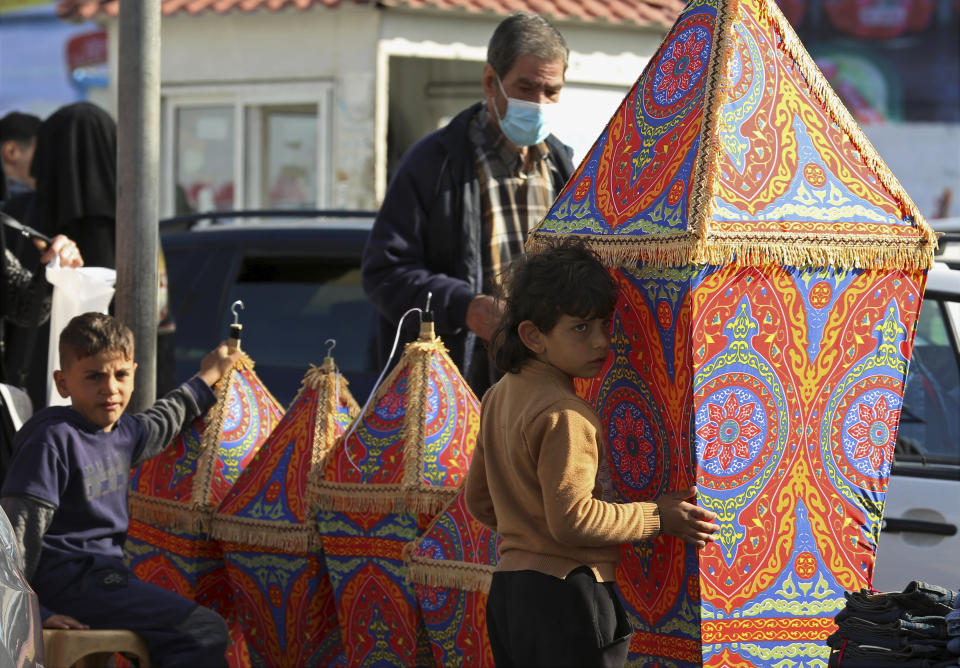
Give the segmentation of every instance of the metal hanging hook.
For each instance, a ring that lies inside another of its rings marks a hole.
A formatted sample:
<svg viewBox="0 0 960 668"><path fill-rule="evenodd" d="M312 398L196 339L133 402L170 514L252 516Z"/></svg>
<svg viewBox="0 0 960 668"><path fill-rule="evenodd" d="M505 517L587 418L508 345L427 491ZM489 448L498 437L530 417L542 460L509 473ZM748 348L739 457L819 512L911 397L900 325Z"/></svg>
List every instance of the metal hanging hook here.
<svg viewBox="0 0 960 668"><path fill-rule="evenodd" d="M245 306L242 300L236 300L231 306L230 310L234 317L233 325L239 325L239 315L236 309L244 310Z"/></svg>
<svg viewBox="0 0 960 668"><path fill-rule="evenodd" d="M332 357L332 352L336 345L336 340L332 338L325 340L325 344L327 345L327 350L326 357Z"/></svg>
<svg viewBox="0 0 960 668"><path fill-rule="evenodd" d="M420 340L433 340L435 337L433 315L430 309L432 298L432 291L428 291L426 297L426 302L423 310L417 309L420 313Z"/></svg>
<svg viewBox="0 0 960 668"><path fill-rule="evenodd" d="M231 312L234 316L234 320L230 327L230 332L227 344L230 349L240 349L240 345L242 326L239 321L238 309L246 309L242 300L236 300L231 306Z"/></svg>

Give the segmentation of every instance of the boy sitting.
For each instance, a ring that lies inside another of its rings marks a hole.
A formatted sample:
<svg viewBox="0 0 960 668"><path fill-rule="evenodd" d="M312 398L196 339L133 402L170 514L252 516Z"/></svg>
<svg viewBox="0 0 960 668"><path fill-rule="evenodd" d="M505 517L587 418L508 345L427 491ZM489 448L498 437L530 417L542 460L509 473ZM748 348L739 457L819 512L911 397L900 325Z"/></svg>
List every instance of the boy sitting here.
<svg viewBox="0 0 960 668"><path fill-rule="evenodd" d="M58 392L71 400L72 407L49 407L38 412L17 432L14 455L0 493L0 503L14 527L23 560L22 569L38 596L45 628L124 628L140 634L147 643L152 661L159 666L226 666L227 624L217 613L158 586L140 581L124 566L122 548L128 527L128 482L130 468L161 452L184 427L216 402L211 387L231 367L241 354L222 345L202 359L200 372L139 415L124 414L134 388L134 342L131 330L107 314L87 313L73 318L60 335L59 348L62 369L53 373Z"/></svg>

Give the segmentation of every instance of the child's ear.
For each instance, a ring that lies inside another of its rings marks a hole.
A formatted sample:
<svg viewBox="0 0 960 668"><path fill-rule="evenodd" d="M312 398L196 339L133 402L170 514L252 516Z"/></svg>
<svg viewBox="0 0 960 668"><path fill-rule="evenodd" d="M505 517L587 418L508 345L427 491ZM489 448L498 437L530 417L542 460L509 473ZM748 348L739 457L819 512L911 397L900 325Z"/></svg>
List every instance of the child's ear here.
<svg viewBox="0 0 960 668"><path fill-rule="evenodd" d="M545 350L544 336L540 329L530 320L525 320L520 323L517 328L518 334L524 345L535 354L542 354Z"/></svg>
<svg viewBox="0 0 960 668"><path fill-rule="evenodd" d="M70 394L65 381L65 375L62 370L55 370L53 374L56 387L58 392L62 398L69 398Z"/></svg>

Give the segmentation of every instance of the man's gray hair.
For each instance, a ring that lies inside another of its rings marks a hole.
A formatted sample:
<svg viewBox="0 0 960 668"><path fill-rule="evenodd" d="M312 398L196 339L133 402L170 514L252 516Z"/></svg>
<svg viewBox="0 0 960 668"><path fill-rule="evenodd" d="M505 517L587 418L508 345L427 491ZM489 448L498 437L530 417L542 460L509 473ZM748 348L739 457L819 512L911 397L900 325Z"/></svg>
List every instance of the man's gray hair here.
<svg viewBox="0 0 960 668"><path fill-rule="evenodd" d="M520 56L529 55L547 61L562 61L565 72L567 66L569 50L563 37L555 27L540 15L522 12L517 12L507 17L498 25L488 44L487 61L498 75L503 79Z"/></svg>

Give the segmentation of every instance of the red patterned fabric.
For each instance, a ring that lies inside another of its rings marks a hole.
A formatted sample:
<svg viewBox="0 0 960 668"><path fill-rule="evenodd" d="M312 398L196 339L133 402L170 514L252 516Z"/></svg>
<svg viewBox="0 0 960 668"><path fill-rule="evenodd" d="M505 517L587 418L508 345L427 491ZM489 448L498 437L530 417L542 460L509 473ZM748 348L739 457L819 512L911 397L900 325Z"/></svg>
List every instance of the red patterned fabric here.
<svg viewBox="0 0 960 668"><path fill-rule="evenodd" d="M348 665L421 665L432 662L430 645L412 585L407 580L403 549L421 534L429 522L455 495L467 472L479 424L479 403L454 366L438 338L427 327L418 340L408 345L396 368L376 392L370 406L333 449L317 489L320 505L317 520L333 590Z"/></svg>
<svg viewBox="0 0 960 668"><path fill-rule="evenodd" d="M132 513L140 519L167 526L189 526L191 517L199 519L193 526L199 529L204 515L215 510L281 417L283 410L253 371L253 363L243 357L224 380L217 384L217 403L203 416L194 421L162 454L144 462L131 475Z"/></svg>
<svg viewBox="0 0 960 668"><path fill-rule="evenodd" d="M305 376L301 392L220 505L211 522L210 534L220 542L237 603L237 614L245 628L257 630L247 636L254 665L295 668L310 665L331 665L344 653L329 578L313 515L316 503L311 484L321 474L327 455L359 408L330 357L321 368L312 367Z"/></svg>
<svg viewBox="0 0 960 668"><path fill-rule="evenodd" d="M229 657L232 666L248 666L250 658L242 626L236 615L236 604L221 548L206 531L213 512L280 419L282 409L253 371L253 362L243 357L215 387L217 402L205 415L197 419L161 454L141 464L131 475L131 524L124 550L126 559L141 579L167 588L220 612L230 625L232 642Z"/></svg>
<svg viewBox="0 0 960 668"><path fill-rule="evenodd" d="M465 497L462 490L435 519L413 546L408 558L409 578L413 583L436 665L493 666L493 656L486 630L486 605L491 576L497 562L499 537L475 520L466 509Z"/></svg>
<svg viewBox="0 0 960 668"><path fill-rule="evenodd" d="M242 619L236 615L236 607L220 546L203 535L174 529L160 529L132 519L124 549L126 563L139 579L165 588L218 612L227 621L230 633L230 641L227 651L228 664L233 668L240 668L251 665Z"/></svg>

